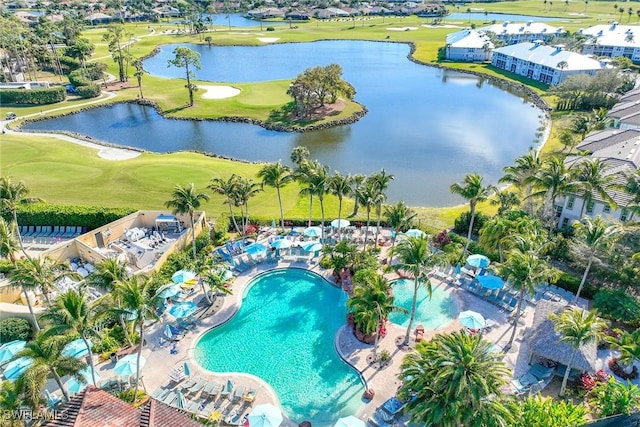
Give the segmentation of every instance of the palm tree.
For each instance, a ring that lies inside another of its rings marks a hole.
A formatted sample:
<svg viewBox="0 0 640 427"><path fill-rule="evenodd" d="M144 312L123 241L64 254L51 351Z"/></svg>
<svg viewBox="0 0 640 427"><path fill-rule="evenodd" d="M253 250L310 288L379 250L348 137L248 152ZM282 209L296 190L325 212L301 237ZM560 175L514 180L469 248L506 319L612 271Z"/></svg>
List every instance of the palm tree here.
<svg viewBox="0 0 640 427"><path fill-rule="evenodd" d="M520 200L518 196L515 192L510 191L506 190L497 190L494 197L490 202L491 205L498 205L499 207L496 215L500 215L511 210L514 207L520 205Z"/></svg>
<svg viewBox="0 0 640 427"><path fill-rule="evenodd" d="M608 223L599 216L593 219L585 218L580 222L574 223L575 235L575 241L574 249L579 253L586 256L587 260L587 264L575 297L574 302L578 300L579 297L588 275L593 262L596 258L597 253L608 249L615 239L623 230L618 223Z"/></svg>
<svg viewBox="0 0 640 427"><path fill-rule="evenodd" d="M619 187L624 191L631 196L631 200L627 208L629 208L631 212L628 220L631 221L635 212L640 212L640 169L638 169L632 173L628 173L626 176L626 181L624 185Z"/></svg>
<svg viewBox="0 0 640 427"><path fill-rule="evenodd" d="M307 147L302 146L298 146L293 148L290 155L290 159L297 167L301 166L303 162L310 160L310 153Z"/></svg>
<svg viewBox="0 0 640 427"><path fill-rule="evenodd" d="M111 297L119 309L121 306L121 302L115 290L117 282L125 280L128 276L125 264L120 262L114 258L108 258L99 263L95 266L96 270L86 278L87 285L98 288L107 292L111 293ZM124 334L129 346L133 345L129 332L129 329L126 324L124 316L118 316L120 324L124 332Z"/></svg>
<svg viewBox="0 0 640 427"><path fill-rule="evenodd" d="M512 288L518 293L518 302L515 310L512 333L508 343L504 348L506 352L510 349L515 338L518 322L522 312L522 305L526 295L534 295L536 286L543 283L547 283L554 275L553 271L545 260L541 259L538 254L533 251L528 251L524 252L516 249L509 253L505 263L503 263L499 270L502 277L511 284Z"/></svg>
<svg viewBox="0 0 640 427"><path fill-rule="evenodd" d="M92 346L89 339L99 337L94 328L98 318L97 306L90 303L87 299L86 290L80 290L70 289L56 298L55 302L41 318L51 322L51 325L45 333L46 336L61 335L71 332L80 335L88 351L88 359L91 369L93 384L97 384L95 376L93 358Z"/></svg>
<svg viewBox="0 0 640 427"><path fill-rule="evenodd" d="M479 238L478 242L485 250L492 250L497 247L500 263L504 262L504 242L511 236L513 223L500 215L497 215L485 223L479 233Z"/></svg>
<svg viewBox="0 0 640 427"><path fill-rule="evenodd" d="M635 360L640 360L640 329L637 329L632 332L625 331L618 329L614 330L618 336L616 337L609 336L604 339L610 343L612 348L620 352L619 361L624 364L629 366L633 364Z"/></svg>
<svg viewBox="0 0 640 427"><path fill-rule="evenodd" d="M12 182L11 178L7 176L4 176L0 178L0 209L9 211L12 215L13 221L16 225L16 230L21 249L28 258L28 256L24 250L21 236L19 230L19 225L17 219L17 209L18 205L43 201L39 198L27 197L30 191L24 182L20 181L16 183Z"/></svg>
<svg viewBox="0 0 640 427"><path fill-rule="evenodd" d="M583 140L587 134L591 131L591 120L588 116L583 114L578 116L574 118L572 122L571 129L573 132L577 133L581 136L581 140Z"/></svg>
<svg viewBox="0 0 640 427"><path fill-rule="evenodd" d="M377 219L376 230L376 234L373 240L377 243L378 239L382 214L382 205L386 200L386 191L390 185L391 181L395 179L395 176L391 174L387 174L383 168L379 173L376 173L370 176L369 178L374 184L378 192L378 197L376 197L377 202L375 206L376 208Z"/></svg>
<svg viewBox="0 0 640 427"><path fill-rule="evenodd" d="M531 150L526 154L522 155L515 160L515 165L505 167L504 170L505 175L498 182L512 184L524 191L525 209L530 215L533 210L531 201L529 198L531 191L532 179L539 171L542 165L542 163L537 151Z"/></svg>
<svg viewBox="0 0 640 427"><path fill-rule="evenodd" d="M482 182L483 178L479 175L475 173L464 176L463 183L456 183L450 186L450 191L453 193L461 196L469 201L471 218L468 231L467 240L464 248L463 255L467 252L471 239L472 230L475 217L477 204L482 201L486 200L495 189L493 186L483 186Z"/></svg>
<svg viewBox="0 0 640 427"><path fill-rule="evenodd" d="M40 332L33 340L28 342L23 350L16 354L16 358L21 357L27 357L33 359L33 364L27 368L21 376L24 383L28 401L33 402L38 402L50 375L53 378L64 396L65 401L69 401L69 396L65 387L60 378L67 375L71 375L80 380L82 380L81 370L87 367L86 363L74 357L62 355L62 350L66 340L59 336L50 337Z"/></svg>
<svg viewBox="0 0 640 427"><path fill-rule="evenodd" d="M451 427L465 426L472 427L490 426L501 427L507 426L511 420L510 414L500 401L501 391L509 371L500 360L500 356L490 351L491 343L485 340L478 334L469 336L461 330L448 334L438 334L431 340L418 343L415 351L406 355L401 366L401 375L403 382L399 393L403 396L416 396L408 401L406 408L413 423L420 425Z"/></svg>
<svg viewBox="0 0 640 427"><path fill-rule="evenodd" d="M408 345L415 316L417 301L418 287L425 286L430 299L432 295L432 286L428 274L441 260L440 256L432 252L430 246L426 237L415 238L411 237L401 242L391 250L391 256L397 256L397 263L390 266L390 269L397 272L402 271L408 274L413 281L414 285L414 290L410 318L403 344Z"/></svg>
<svg viewBox="0 0 640 427"><path fill-rule="evenodd" d="M173 214L188 214L190 219L190 224L192 236L192 244L193 258L196 259L196 240L194 218L195 211L201 207L202 201L208 201L210 197L207 193L199 193L196 189L194 183L191 183L185 187L178 185L175 187L171 195L171 199L165 202L165 207L172 209Z"/></svg>
<svg viewBox="0 0 640 427"><path fill-rule="evenodd" d="M376 273L359 276L365 278L360 282L356 281L357 275L354 278L354 293L347 302L347 306L354 316L354 320L358 330L367 335L376 334L373 351L373 360L377 362L377 352L380 335L380 331L384 324L390 313L396 311L406 311L404 308L394 305L394 298L391 291L391 286L383 277Z"/></svg>
<svg viewBox="0 0 640 427"><path fill-rule="evenodd" d="M575 307L571 307L558 314L552 314L548 317L553 321L555 331L561 335L560 340L571 345L573 349L566 368L559 395L564 396L566 389L567 382L577 351L583 346L600 338L602 329L606 327L606 322L599 318L595 312L588 312L583 309Z"/></svg>
<svg viewBox="0 0 640 427"><path fill-rule="evenodd" d="M366 224L363 248L363 252L367 249L368 237L372 208L382 203L384 196L379 190L378 185L372 179L367 179L365 182L363 187L359 193L360 203L366 207Z"/></svg>
<svg viewBox="0 0 640 427"><path fill-rule="evenodd" d="M293 176L289 167L281 164L281 162L276 163L267 164L262 167L258 173L257 176L262 179L262 184L268 186L275 188L277 193L280 211L280 225L284 230L284 217L281 193L281 189L291 182L293 180Z"/></svg>
<svg viewBox="0 0 640 427"><path fill-rule="evenodd" d="M314 196L318 197L320 203L322 219L322 228L324 231L324 196L328 190L328 179L327 172L329 168L316 161L309 161L307 160L302 162L301 166L297 170L296 174L297 178L304 187L300 190L300 195L309 197L310 201L309 210L309 226L311 226L313 201Z"/></svg>
<svg viewBox="0 0 640 427"><path fill-rule="evenodd" d="M563 78L563 73L564 69L568 68L569 65L567 61L561 61L557 63L556 68L558 68L560 70L560 74L558 82L562 82Z"/></svg>
<svg viewBox="0 0 640 427"><path fill-rule="evenodd" d="M21 398L22 392L22 387L23 382L18 380L13 382L9 381L3 381L0 386L0 406L7 413L11 414L18 413L23 403ZM18 417L5 417L2 424L6 427L23 427L26 423ZM31 405L35 409L40 405Z"/></svg>
<svg viewBox="0 0 640 427"><path fill-rule="evenodd" d="M582 161L573 167L574 175L574 185L580 191L583 202L580 213L580 218L583 217L585 209L592 201L595 196L599 197L602 201L613 204L614 202L607 192L614 184L615 178L615 174L605 174L608 167L606 163L600 159L587 159Z"/></svg>
<svg viewBox="0 0 640 427"><path fill-rule="evenodd" d="M567 194L572 191L574 186L570 169L565 167L563 158L553 156L544 161L543 165L538 174L534 175L531 180L534 190L529 196L533 198L538 197L544 197L546 201L548 214L550 217L550 233L557 224L555 217L556 201L558 197Z"/></svg>
<svg viewBox="0 0 640 427"><path fill-rule="evenodd" d="M404 201L400 201L395 204L390 206L385 206L384 211L384 215L387 222L394 232L392 236L392 250L395 246L397 235L400 232L406 231L412 227L413 222L417 215L417 213L407 206Z"/></svg>
<svg viewBox="0 0 640 427"><path fill-rule="evenodd" d="M148 277L137 275L117 283L116 290L122 301L122 309L112 309L113 312L120 315L126 314L130 315L135 314L134 324L138 326L140 339L137 356L136 385L133 400L135 403L137 396L140 379L140 364L142 349L145 343L145 323L148 319L152 319L156 318L155 309L160 298L156 295L151 294L151 282Z"/></svg>
<svg viewBox="0 0 640 427"><path fill-rule="evenodd" d="M225 199L223 203L228 205L231 218L237 233L240 233L240 229L236 220L233 208L235 204L235 194L241 177L233 173L227 180L220 178L212 178L208 186L210 190L217 194L223 195Z"/></svg>
<svg viewBox="0 0 640 427"><path fill-rule="evenodd" d="M349 175L349 181L351 189L351 196L354 200L354 207L352 212L348 217L353 217L357 215L359 206L359 202L361 199L360 194L364 186L364 183L366 179L366 176L362 174L356 174L352 175Z"/></svg>
<svg viewBox="0 0 640 427"><path fill-rule="evenodd" d="M78 274L69 270L66 264L54 260L48 256L44 256L37 258L27 258L17 263L10 277L10 281L16 285L31 290L40 290L49 306L51 305L49 295L55 287L55 282L65 277L80 279Z"/></svg>
<svg viewBox="0 0 640 427"><path fill-rule="evenodd" d="M233 196L235 201L235 205L244 209L242 233L244 238L247 232L247 228L250 220L249 215L249 200L259 192L263 190L261 184L256 183L249 179L239 178Z"/></svg>
<svg viewBox="0 0 640 427"><path fill-rule="evenodd" d="M0 258L8 258L15 267L16 263L15 253L20 249L20 242L17 233L15 223L8 223L0 216Z"/></svg>
<svg viewBox="0 0 640 427"><path fill-rule="evenodd" d="M328 185L329 193L337 197L339 205L338 208L338 221L342 220L342 209L344 197L350 196L351 190L349 177L343 175L338 172L336 172L329 177L329 181ZM341 227L339 230L339 236L338 240L340 240Z"/></svg>

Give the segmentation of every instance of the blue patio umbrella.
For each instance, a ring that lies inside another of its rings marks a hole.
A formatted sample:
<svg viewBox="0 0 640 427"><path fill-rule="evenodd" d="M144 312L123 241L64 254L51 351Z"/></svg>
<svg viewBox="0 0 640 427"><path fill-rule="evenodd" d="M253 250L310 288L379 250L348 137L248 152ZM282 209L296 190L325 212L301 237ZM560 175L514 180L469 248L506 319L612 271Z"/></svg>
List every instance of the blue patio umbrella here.
<svg viewBox="0 0 640 427"><path fill-rule="evenodd" d="M7 380L13 380L19 377L27 368L33 364L33 360L28 357L21 357L17 359L10 362L5 366L3 374Z"/></svg>
<svg viewBox="0 0 640 427"><path fill-rule="evenodd" d="M176 397L175 404L177 408L184 409L186 404L186 400L184 395L181 389L177 389L179 390L176 393Z"/></svg>
<svg viewBox="0 0 640 427"><path fill-rule="evenodd" d="M334 427L364 427L366 426L365 422L354 416L349 416L338 419Z"/></svg>
<svg viewBox="0 0 640 427"><path fill-rule="evenodd" d="M186 376L190 376L190 368L188 364L188 363L185 362L183 366L183 371L185 375Z"/></svg>
<svg viewBox="0 0 640 427"><path fill-rule="evenodd" d="M137 360L138 354L130 354L120 359L116 364L114 368L114 372L118 375L123 376L128 376L136 374L137 370ZM141 355L140 362L140 369L144 366L147 360Z"/></svg>
<svg viewBox="0 0 640 427"><path fill-rule="evenodd" d="M304 236L311 237L318 237L322 235L322 230L321 228L316 226L311 226L313 227L307 227L304 231Z"/></svg>
<svg viewBox="0 0 640 427"><path fill-rule="evenodd" d="M475 276L478 281L484 288L492 290L500 289L504 286L504 282L500 277L492 275L485 275L481 276Z"/></svg>
<svg viewBox="0 0 640 427"><path fill-rule="evenodd" d="M98 385L93 383L92 372L91 366L79 371L85 381L81 381L74 377L73 377L66 382L67 391L74 394L78 393L86 388L89 384ZM98 373L94 371L93 374L95 375L96 381L99 381L100 377Z"/></svg>
<svg viewBox="0 0 640 427"><path fill-rule="evenodd" d="M459 321L466 327L470 329L483 329L486 325L486 321L484 317L479 313L474 311L468 310L460 313L459 317Z"/></svg>
<svg viewBox="0 0 640 427"><path fill-rule="evenodd" d="M196 278L197 274L191 271L187 270L179 270L172 275L172 281L176 283L183 283L194 280Z"/></svg>
<svg viewBox="0 0 640 427"><path fill-rule="evenodd" d="M323 245L320 242L316 241L309 241L311 242L306 242L301 245L302 249L307 252L314 252L322 249Z"/></svg>
<svg viewBox="0 0 640 427"><path fill-rule="evenodd" d="M292 246L292 241L289 239L277 239L271 243L271 247L278 249L284 249L288 248Z"/></svg>
<svg viewBox="0 0 640 427"><path fill-rule="evenodd" d="M348 220L344 219L336 219L332 221L331 222L331 226L334 228L342 228L347 227L351 224L350 223Z"/></svg>
<svg viewBox="0 0 640 427"><path fill-rule="evenodd" d="M169 310L169 314L178 319L190 316L194 314L197 308L196 304L190 301L183 302L177 303L172 305Z"/></svg>
<svg viewBox="0 0 640 427"><path fill-rule="evenodd" d="M19 340L15 340L4 344L0 348L0 363L4 363L12 358L20 351L26 346L26 341Z"/></svg>
<svg viewBox="0 0 640 427"><path fill-rule="evenodd" d="M409 237L416 238L425 237L426 235L427 234L423 231L418 229L408 229L404 234Z"/></svg>
<svg viewBox="0 0 640 427"><path fill-rule="evenodd" d="M172 283L162 286L159 290L158 288L157 296L161 298L170 298L179 294L181 291L180 285L176 283Z"/></svg>
<svg viewBox="0 0 640 427"><path fill-rule="evenodd" d="M74 357L78 358L87 355L89 351L83 339L79 338L72 341L65 345L61 353L66 356ZM92 345L91 341L89 339L89 345Z"/></svg>
<svg viewBox="0 0 640 427"><path fill-rule="evenodd" d="M267 248L264 244L260 243L252 243L244 248L244 250L247 254L252 255L257 255L263 253L267 250Z"/></svg>
<svg viewBox="0 0 640 427"><path fill-rule="evenodd" d="M487 267L490 263L490 259L485 256L480 254L474 254L469 256L466 260L467 264L474 267L479 268Z"/></svg>
<svg viewBox="0 0 640 427"><path fill-rule="evenodd" d="M461 274L461 264L459 263L457 263L454 270L454 274L459 275Z"/></svg>

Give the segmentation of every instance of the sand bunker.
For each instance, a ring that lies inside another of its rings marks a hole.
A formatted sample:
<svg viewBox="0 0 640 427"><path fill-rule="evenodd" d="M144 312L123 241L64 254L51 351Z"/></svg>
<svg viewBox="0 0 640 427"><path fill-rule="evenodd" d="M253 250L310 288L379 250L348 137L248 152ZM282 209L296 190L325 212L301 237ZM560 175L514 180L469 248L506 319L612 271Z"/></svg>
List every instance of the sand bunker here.
<svg viewBox="0 0 640 427"><path fill-rule="evenodd" d="M450 24L442 25L424 24L422 24L422 27L429 28L463 28L462 26L456 25L448 25Z"/></svg>
<svg viewBox="0 0 640 427"><path fill-rule="evenodd" d="M206 86L202 85L197 88L207 91L202 95L202 99L223 99L233 97L237 95L241 92L239 89L229 86Z"/></svg>
<svg viewBox="0 0 640 427"><path fill-rule="evenodd" d="M267 43L271 43L275 42L279 40L279 38L275 38L271 37L272 38L264 37L265 38L260 37L262 38L257 38L260 42Z"/></svg>
<svg viewBox="0 0 640 427"><path fill-rule="evenodd" d="M416 30L419 28L417 27L393 27L389 28L386 28L386 30L393 31L409 31Z"/></svg>

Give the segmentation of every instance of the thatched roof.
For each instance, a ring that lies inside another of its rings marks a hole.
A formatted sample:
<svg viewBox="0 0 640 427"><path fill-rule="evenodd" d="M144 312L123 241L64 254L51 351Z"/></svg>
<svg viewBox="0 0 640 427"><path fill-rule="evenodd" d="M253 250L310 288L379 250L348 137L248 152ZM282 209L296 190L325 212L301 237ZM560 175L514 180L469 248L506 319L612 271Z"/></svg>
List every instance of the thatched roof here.
<svg viewBox="0 0 640 427"><path fill-rule="evenodd" d="M548 359L567 366L573 352L573 348L570 344L560 341L560 335L555 331L553 322L549 319L549 315L553 313L559 313L567 307L566 304L544 300L540 300L536 306L532 325L525 337L533 355ZM597 342L590 342L580 348L575 357L571 367L578 370L594 372L596 368L597 350Z"/></svg>

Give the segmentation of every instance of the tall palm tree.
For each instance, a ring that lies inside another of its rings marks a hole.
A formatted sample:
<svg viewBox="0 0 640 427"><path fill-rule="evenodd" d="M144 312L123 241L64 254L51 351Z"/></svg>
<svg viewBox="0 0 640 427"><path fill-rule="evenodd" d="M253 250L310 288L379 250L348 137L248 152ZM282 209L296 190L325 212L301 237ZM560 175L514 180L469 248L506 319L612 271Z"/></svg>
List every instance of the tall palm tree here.
<svg viewBox="0 0 640 427"><path fill-rule="evenodd" d="M290 159L292 163L299 167L301 166L303 162L310 160L310 153L307 147L302 146L298 146L293 148L290 155Z"/></svg>
<svg viewBox="0 0 640 427"><path fill-rule="evenodd" d="M233 196L235 200L235 204L244 210L242 226L243 239L246 234L250 219L249 214L249 200L257 195L258 192L262 191L262 187L261 184L254 182L250 179L240 178L237 183L234 195Z"/></svg>
<svg viewBox="0 0 640 427"><path fill-rule="evenodd" d="M290 168L278 162L264 165L257 174L258 177L262 179L262 184L268 186L275 188L277 193L280 211L280 226L284 229L284 217L281 193L281 189L291 182L294 179Z"/></svg>
<svg viewBox="0 0 640 427"><path fill-rule="evenodd" d="M371 215L371 210L383 202L384 196L380 191L375 181L367 178L361 191L359 192L360 202L366 209L366 224L363 248L363 253L366 249L368 244L368 238Z"/></svg>
<svg viewBox="0 0 640 427"><path fill-rule="evenodd" d="M121 301L115 292L117 282L125 280L128 276L125 264L114 258L109 258L100 262L95 266L96 270L86 278L87 285L98 288L104 291L111 293L111 297L118 308L121 308ZM130 347L133 345L129 332L129 329L126 324L124 315L118 316L120 325L124 331L124 335Z"/></svg>
<svg viewBox="0 0 640 427"><path fill-rule="evenodd" d="M363 280L359 283L354 276L354 293L347 302L347 306L354 315L354 320L359 330L363 333L368 335L376 333L373 351L373 360L377 362L377 352L380 335L380 331L389 314L395 311L406 311L404 308L394 305L394 298L391 291L391 285L380 275L376 273L370 275L363 275Z"/></svg>
<svg viewBox="0 0 640 427"><path fill-rule="evenodd" d="M392 180L394 180L395 176L387 173L383 168L379 173L372 174L369 178L374 184L378 192L378 197L376 197L377 202L375 206L376 210L377 219L376 234L373 240L377 243L378 239L382 214L382 204L387 200L386 192Z"/></svg>
<svg viewBox="0 0 640 427"><path fill-rule="evenodd" d="M504 263L504 251L505 241L511 236L513 223L500 215L496 215L484 224L479 233L479 238L478 242L485 250L492 250L497 247L500 263Z"/></svg>
<svg viewBox="0 0 640 427"><path fill-rule="evenodd" d="M533 209L531 201L529 197L531 193L532 178L538 173L542 165L541 160L536 150L531 150L526 154L522 155L515 160L515 165L504 167L504 175L498 182L512 184L524 191L525 209L530 215Z"/></svg>
<svg viewBox="0 0 640 427"><path fill-rule="evenodd" d="M324 197L328 191L329 186L328 167L319 162L306 160L302 162L296 173L297 178L304 187L300 190L300 195L308 196L310 200L309 211L309 226L311 225L312 217L313 198L317 197L320 203L322 220L322 228L324 231Z"/></svg>
<svg viewBox="0 0 640 427"><path fill-rule="evenodd" d="M139 329L140 342L137 355L136 386L133 399L134 403L136 401L140 379L140 363L142 351L145 341L145 323L148 319L152 319L156 318L155 309L160 298L158 296L151 293L151 280L147 277L138 275L127 278L123 281L117 283L116 290L122 301L122 309L111 309L117 314L135 314L134 323Z"/></svg>
<svg viewBox="0 0 640 427"><path fill-rule="evenodd" d="M630 222L633 217L634 213L640 212L640 169L637 169L635 172L626 174L626 183L620 188L624 191L631 196L631 200L627 208L631 211L628 219Z"/></svg>
<svg viewBox="0 0 640 427"><path fill-rule="evenodd" d="M438 334L431 340L418 343L415 352L408 353L403 360L401 367L402 386L399 393L404 396L416 396L407 403L406 409L413 423L420 425L451 427L465 426L470 427L480 427L484 426L505 427L511 420L510 414L501 402L501 389L504 385L508 370L498 355L490 351L491 343L483 339L480 334L468 335L461 330L448 334Z"/></svg>
<svg viewBox="0 0 640 427"><path fill-rule="evenodd" d="M524 300L527 295L533 295L535 292L535 286L543 283L547 283L554 275L553 271L545 260L540 258L538 254L533 251L522 252L516 249L509 253L505 263L502 264L499 270L502 277L509 282L518 295L518 302L515 310L512 333L510 339L504 348L507 352L511 347L516 334L519 319L522 313L522 305Z"/></svg>
<svg viewBox="0 0 640 427"><path fill-rule="evenodd" d="M49 295L55 287L55 282L65 277L78 279L81 277L76 273L68 270L68 266L64 263L54 260L48 256L36 258L27 258L17 263L9 279L16 285L21 286L29 290L40 290L49 306L51 305Z"/></svg>
<svg viewBox="0 0 640 427"><path fill-rule="evenodd" d="M33 340L28 342L23 350L16 354L16 358L21 357L27 357L33 359L33 364L26 369L21 376L24 382L28 401L33 402L38 402L48 379L51 375L61 391L65 401L69 401L69 396L65 386L62 382L61 377L68 375L72 375L79 380L82 380L81 370L87 367L86 363L74 357L62 355L62 350L66 341L63 337L57 336L50 337L41 332Z"/></svg>
<svg viewBox="0 0 640 427"><path fill-rule="evenodd" d="M172 209L173 214L188 214L190 219L190 224L192 236L192 244L193 258L196 259L196 240L194 218L195 211L199 209L203 201L208 201L210 197L207 193L197 191L194 183L190 183L185 187L178 185L175 187L171 195L171 199L165 202L165 206Z"/></svg>
<svg viewBox="0 0 640 427"><path fill-rule="evenodd" d="M8 223L0 216L0 258L8 258L15 267L16 262L15 253L20 250L20 242L17 233L15 223Z"/></svg>
<svg viewBox="0 0 640 427"><path fill-rule="evenodd" d="M329 181L328 185L329 193L337 197L339 205L338 208L338 221L342 220L342 210L343 202L344 198L349 196L351 192L349 177L341 174L339 172L335 172L334 174L329 177ZM339 241L340 239L341 228L339 228Z"/></svg>
<svg viewBox="0 0 640 427"><path fill-rule="evenodd" d="M233 173L227 180L220 178L212 178L208 186L210 190L217 194L223 195L225 199L223 203L229 205L229 213L237 233L241 232L239 227L232 207L235 206L235 193L241 179L241 177Z"/></svg>
<svg viewBox="0 0 640 427"><path fill-rule="evenodd" d="M11 213L13 220L16 225L16 230L20 246L25 255L28 256L24 250L22 239L19 231L19 227L17 219L17 207L22 204L35 203L43 200L39 198L27 197L30 191L24 182L20 181L16 183L12 182L11 178L7 176L0 177L0 209L9 211Z"/></svg>
<svg viewBox="0 0 640 427"><path fill-rule="evenodd" d="M352 175L349 175L349 181L351 189L351 196L354 200L354 207L352 212L348 217L355 217L358 213L359 206L359 202L361 199L360 194L364 186L364 183L366 179L366 176L362 174L356 174Z"/></svg>
<svg viewBox="0 0 640 427"><path fill-rule="evenodd" d="M574 223L575 234L574 249L582 255L586 255L587 259L587 264L574 300L574 303L579 297L588 275L593 262L596 258L597 253L608 249L614 241L623 230L621 226L617 223L608 223L599 216L593 219L585 218L580 222Z"/></svg>
<svg viewBox="0 0 640 427"><path fill-rule="evenodd" d="M387 222L394 232L392 236L392 250L395 246L396 240L398 233L410 229L417 215L417 213L406 205L404 201L400 201L392 205L384 207L384 215Z"/></svg>
<svg viewBox="0 0 640 427"><path fill-rule="evenodd" d="M544 161L539 173L532 177L531 182L534 190L530 195L531 198L542 197L545 199L547 206L547 213L550 217L550 232L557 226L557 222L555 218L556 201L558 197L569 193L574 190L574 186L570 168L566 168L563 157L553 156Z"/></svg>
<svg viewBox="0 0 640 427"><path fill-rule="evenodd" d="M414 283L414 290L409 322L403 344L408 345L416 311L418 287L425 286L430 299L432 295L432 285L428 276L431 269L441 262L441 256L432 252L428 240L423 236L419 238L411 237L401 242L391 250L391 256L397 256L397 263L390 265L390 269L397 272L401 271L407 273Z"/></svg>
<svg viewBox="0 0 640 427"><path fill-rule="evenodd" d="M493 186L483 186L483 179L480 175L473 173L465 176L462 183L455 183L450 186L450 191L455 194L459 195L469 201L470 211L471 216L466 243L464 248L463 255L467 253L471 238L476 211L477 204L487 199L496 188Z"/></svg>
<svg viewBox="0 0 640 427"><path fill-rule="evenodd" d="M567 382L577 351L583 346L591 342L599 340L602 329L607 326L606 322L599 318L594 311L588 312L583 309L575 307L571 307L558 314L553 314L549 316L554 324L554 328L561 336L560 340L571 345L573 348L563 379L559 395L564 396L566 389Z"/></svg>
<svg viewBox="0 0 640 427"><path fill-rule="evenodd" d="M503 190L497 190L495 194L495 198L490 201L491 205L495 205L499 206L498 208L497 215L503 214L509 211L514 207L519 206L521 202L520 199L516 193L505 189Z"/></svg>
<svg viewBox="0 0 640 427"><path fill-rule="evenodd" d="M583 217L585 209L593 200L594 196L599 198L606 203L614 204L613 200L609 195L607 191L614 186L615 174L605 174L607 167L607 163L600 159L586 159L572 167L574 173L573 178L573 184L583 199L583 203L580 213L580 218Z"/></svg>
<svg viewBox="0 0 640 427"><path fill-rule="evenodd" d="M94 369L92 345L88 339L100 337L94 328L98 319L98 313L96 305L89 303L85 290L80 290L70 289L55 299L54 303L41 318L51 322L51 326L45 332L45 336L60 335L71 333L75 333L80 335L88 351L88 358L91 369L93 384L97 384Z"/></svg>

